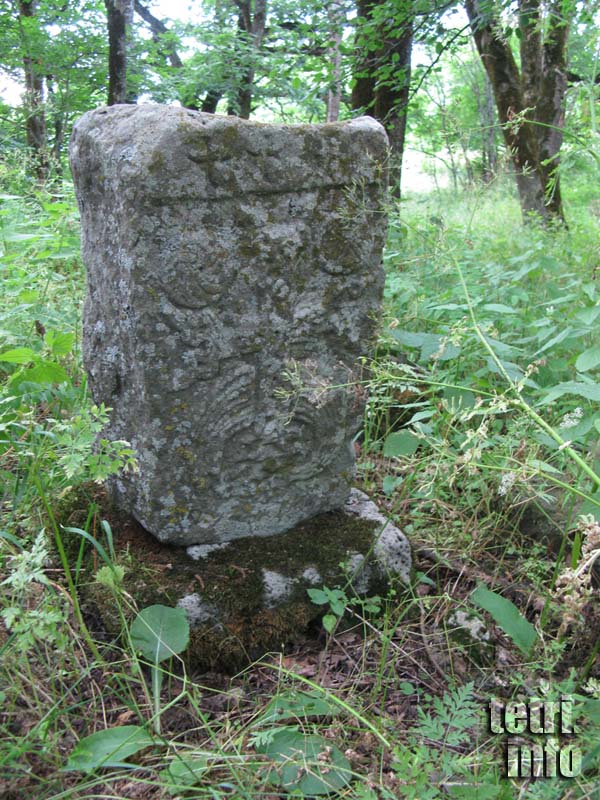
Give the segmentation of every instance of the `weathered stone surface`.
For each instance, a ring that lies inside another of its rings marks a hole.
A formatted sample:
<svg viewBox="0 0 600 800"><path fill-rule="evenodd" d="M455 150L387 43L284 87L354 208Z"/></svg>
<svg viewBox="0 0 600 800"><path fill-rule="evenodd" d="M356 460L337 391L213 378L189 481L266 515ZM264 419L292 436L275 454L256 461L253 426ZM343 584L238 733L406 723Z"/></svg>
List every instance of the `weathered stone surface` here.
<svg viewBox="0 0 600 800"><path fill-rule="evenodd" d="M116 501L160 540L180 544L214 544L241 537L277 534L316 514L344 506L353 474L352 438L359 427L364 401L356 370L357 360L367 351L374 329L383 285L381 254L387 225L382 208L385 179L386 138L382 127L368 117L341 124L285 126L267 125L169 107L147 105L104 108L87 113L76 125L71 145L71 162L82 219L84 260L89 273L84 323L84 358L94 399L113 408L107 437L130 440L139 458L139 473L120 476L110 486Z"/></svg>

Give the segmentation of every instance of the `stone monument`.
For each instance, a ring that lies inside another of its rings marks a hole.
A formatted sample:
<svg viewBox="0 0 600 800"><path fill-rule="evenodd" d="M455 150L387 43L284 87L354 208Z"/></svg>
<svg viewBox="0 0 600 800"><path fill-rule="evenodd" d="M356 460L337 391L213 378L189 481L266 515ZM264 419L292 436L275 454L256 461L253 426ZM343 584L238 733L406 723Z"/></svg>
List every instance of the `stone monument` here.
<svg viewBox="0 0 600 800"><path fill-rule="evenodd" d="M106 437L131 441L140 470L111 479L113 498L160 541L180 545L219 545L238 538L277 535L320 513L341 507L348 501L353 474L353 439L359 427L365 400L358 363L372 343L383 287L381 257L386 231L385 207L387 139L383 127L368 117L326 125L274 125L156 105L102 107L88 113L76 124L69 152L82 221L83 255L89 277L84 317L84 359L94 400L113 408Z"/></svg>

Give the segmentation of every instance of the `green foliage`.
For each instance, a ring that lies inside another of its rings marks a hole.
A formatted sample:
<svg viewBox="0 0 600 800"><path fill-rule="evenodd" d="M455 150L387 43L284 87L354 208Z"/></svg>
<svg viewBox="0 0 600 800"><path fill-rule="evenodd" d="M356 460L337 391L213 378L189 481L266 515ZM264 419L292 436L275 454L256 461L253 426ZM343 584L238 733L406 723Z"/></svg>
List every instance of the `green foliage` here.
<svg viewBox="0 0 600 800"><path fill-rule="evenodd" d="M93 772L101 768L111 768L132 766L125 760L131 756L153 744L153 740L142 727L135 725L126 725L118 727L101 730L86 737L78 743L69 757L65 770L72 771Z"/></svg>
<svg viewBox="0 0 600 800"><path fill-rule="evenodd" d="M337 588L331 589L324 586L319 589L313 588L307 589L307 593L314 604L319 605L328 605L331 613L324 614L322 621L323 626L328 633L332 633L345 613L347 608L358 607L366 614L377 614L381 608L381 598L377 596L364 597L349 597L344 589ZM348 585L352 584L353 574L348 574Z"/></svg>
<svg viewBox="0 0 600 800"><path fill-rule="evenodd" d="M24 92L22 104L14 114L4 116L5 135L0 139L0 155L4 156L7 143L20 148L23 158L29 158L24 148L27 117L41 113L44 117L47 140L41 145L52 166L51 173L54 178L62 176L64 149L72 124L78 116L99 103L106 81L106 67L105 60L107 48L103 5L95 0L66 5L56 0L42 0L15 7L10 3L0 3L0 27L3 39L2 59L0 65L3 73L21 81L24 67L41 83L41 94L34 97ZM21 176L31 189L36 183L31 174ZM19 13L26 7L30 8L30 14Z"/></svg>
<svg viewBox="0 0 600 800"><path fill-rule="evenodd" d="M492 615L495 621L520 649L525 656L529 655L538 638L537 632L532 624L527 620L523 616L512 602L495 592L480 584L470 595L470 601L474 603Z"/></svg>
<svg viewBox="0 0 600 800"><path fill-rule="evenodd" d="M142 655L150 664L154 705L154 726L156 734L160 734L160 695L163 677L163 671L159 666L160 662L180 653L186 649L189 643L189 625L185 612L182 608L172 608L157 604L142 610L135 618L130 629L129 635L132 647Z"/></svg>
<svg viewBox="0 0 600 800"><path fill-rule="evenodd" d="M39 191L23 134L29 108L0 105L0 235L3 304L0 310L0 579L2 587L0 646L3 662L0 768L10 796L69 797L116 793L120 781L163 795L234 797L336 795L361 800L408 798L511 798L525 789L503 778L499 745L485 734L481 716L488 699L482 688L499 676L508 693L529 690L545 674L553 692L573 695L586 743L583 775L567 787L541 781L526 788L531 797L592 796L597 780L600 746L597 678L587 679L598 652L588 648L580 664L577 631L557 631L563 611L552 589L566 564L574 571L596 559L575 520L582 509L598 515L597 453L600 353L597 342L600 299L596 282L600 235L598 196L596 20L591 16L572 28L571 64L583 79L569 88L563 182L570 230L523 229L512 185L501 177L502 153L490 187L480 181L489 159L483 71L457 38L454 53L441 55L450 30L439 21L438 3L379 5L370 26L352 16L346 4L341 43L342 115L347 115L357 32L376 50L383 23L390 31L408 10L419 15L418 36L432 44L426 60L441 58L428 76L419 64L413 74L424 90L410 101L411 142L429 155L440 183L448 169L457 191L407 196L400 210L393 209L387 253L386 318L371 375L360 471L366 489L376 492L419 549L419 581L412 596L363 599L353 596L351 574L345 587L311 589L308 595L322 610L327 643L318 655L295 653L299 675L263 665L216 691L186 674L183 660L166 661L186 648L189 632L183 611L162 606L143 610L129 627L121 608L130 602L122 586L126 567L115 562L111 527L96 531L97 506L79 509L88 521L79 528L59 529L51 509L72 488L136 466L130 444L103 438L111 409L91 404L81 363L80 323L83 282L75 204L68 184L51 195ZM171 33L151 40L138 19L134 27L132 88L157 100L199 104L210 90L221 96L219 110L235 109L248 70L254 71L254 100L259 118L321 122L332 79L330 9L322 3L269 5L266 36L260 48L239 33L234 3L205 5L193 24L170 23ZM47 147L64 144L74 117L105 99L105 8L95 1L65 8L47 0L21 31L13 7L0 2L4 70L17 77L28 54L46 83ZM509 637L509 666L473 664L444 621L472 590L472 565L494 576L508 574L540 594L544 605L533 626L499 593L479 588L471 596ZM76 586L88 579L117 599L125 644L92 641L77 603ZM44 527L91 546L101 568L89 576L80 557L56 570ZM520 515L535 502L550 519L560 545L552 550L535 525L526 538ZM383 59L378 77L390 88L404 77ZM560 682L560 660L574 647L574 678ZM175 44L184 62L181 70L166 65L167 44ZM338 633L345 614L361 619L360 633ZM525 653L540 660L518 673L513 666ZM440 569L425 566L432 550L439 556ZM155 737L131 720L151 720ZM81 718L96 732L81 739ZM451 571L458 558L469 580ZM65 755L78 739L63 773ZM270 668L279 682L264 679Z"/></svg>
<svg viewBox="0 0 600 800"><path fill-rule="evenodd" d="M285 726L269 731L268 736L255 736L255 750L271 759L275 765L269 773L271 782L286 791L295 790L303 797L312 797L326 795L344 788L351 778L350 764L338 748L330 744L321 735L304 733L294 726Z"/></svg>
<svg viewBox="0 0 600 800"><path fill-rule="evenodd" d="M367 413L366 441L371 452L396 460L384 489L399 498L417 492L421 497L455 498L466 508L482 504L490 512L511 501L547 497L554 487L572 487L575 497L587 498L586 512L598 513L594 464L585 457L597 437L595 404L600 388L595 331L599 296L591 275L596 258L590 258L591 233L599 234L596 218L588 212L586 175L573 201L582 204L579 220L570 231L530 229L494 225L493 219L509 220L514 212L502 189L445 204L441 194L436 210L444 226L429 227L420 199L406 206L402 226L393 220L386 292L391 324L385 329L381 347L383 357L372 366L374 390Z"/></svg>
<svg viewBox="0 0 600 800"><path fill-rule="evenodd" d="M293 719L308 717L328 717L339 714L340 708L329 701L323 694L318 692L289 691L277 694L267 705L264 710L255 721L255 726L261 726L270 723Z"/></svg>
<svg viewBox="0 0 600 800"><path fill-rule="evenodd" d="M209 758L205 756L199 756L189 757L183 756L172 762L161 774L161 781L168 789L170 793L178 795L188 790L195 785L200 784L209 766Z"/></svg>
<svg viewBox="0 0 600 800"><path fill-rule="evenodd" d="M1 510L7 527L16 520L36 527L46 515L35 481L40 480L42 490L56 496L70 487L93 481L101 482L110 474L135 467L134 455L128 443L108 440L100 434L108 422L109 408L93 406L87 394L85 376L80 362L79 327L79 304L83 286L83 278L79 256L79 238L73 198L68 195L52 198L41 195L35 201L5 196L0 203L0 244L3 262L3 305L0 311L0 479L7 502Z"/></svg>
<svg viewBox="0 0 600 800"><path fill-rule="evenodd" d="M30 548L20 550L8 560L8 575L0 584L4 588L5 600L0 615L7 629L12 635L14 645L22 655L34 649L38 642L59 648L65 647L68 640L67 624L68 610L64 597L54 591L45 570L49 555L45 534L40 532ZM36 605L35 598L41 592L45 592L45 603Z"/></svg>
<svg viewBox="0 0 600 800"><path fill-rule="evenodd" d="M419 721L409 732L409 742L405 745L394 748L394 769L400 777L402 797L413 800L434 800L448 796L467 799L471 797L492 798L511 797L502 786L498 768L494 765L480 764L477 770L473 770L471 753L461 753L461 748L473 742L474 734L481 736L483 725L481 706L473 697L473 683L448 690L443 697L424 697L425 708L419 707ZM432 747L430 743L437 743L438 747Z"/></svg>
<svg viewBox="0 0 600 800"><path fill-rule="evenodd" d="M155 667L162 661L185 650L189 642L189 626L184 610L180 608L171 608L160 605L154 605L142 610L137 616L131 626L130 635L132 645L147 660Z"/></svg>

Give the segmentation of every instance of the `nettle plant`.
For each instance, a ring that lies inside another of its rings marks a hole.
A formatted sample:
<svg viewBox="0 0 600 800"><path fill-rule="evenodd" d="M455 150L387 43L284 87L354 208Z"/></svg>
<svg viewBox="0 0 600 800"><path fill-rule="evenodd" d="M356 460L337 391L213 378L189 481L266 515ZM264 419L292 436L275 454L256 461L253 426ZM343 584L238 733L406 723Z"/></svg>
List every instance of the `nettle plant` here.
<svg viewBox="0 0 600 800"><path fill-rule="evenodd" d="M419 458L424 468L415 479L426 494L443 479L450 487L462 473L468 479L469 491L485 488L499 497L540 497L556 486L585 501L582 511L598 514L600 506L598 471L593 450L600 428L596 405L600 397L600 349L595 332L600 311L600 296L594 280L582 281L578 271L568 269L569 262L578 260L569 249L565 233L547 233L533 228L523 242L525 252L487 259L473 241L456 256L450 234L446 246L398 270L398 253L391 248L387 299L392 318L381 345L387 357L376 361L367 425L372 443L390 458ZM395 416L397 431L381 424L382 385L388 419Z"/></svg>
<svg viewBox="0 0 600 800"><path fill-rule="evenodd" d="M92 405L87 394L86 381L81 365L78 336L80 303L83 284L76 213L73 197L24 200L4 194L0 199L0 248L4 265L3 282L5 304L0 316L0 473L5 486L5 511L8 515L7 527L24 518L39 501L39 484L45 492L55 495L68 487L90 481L100 482L110 474L135 467L133 453L127 442L109 442L100 435L108 419L109 409Z"/></svg>

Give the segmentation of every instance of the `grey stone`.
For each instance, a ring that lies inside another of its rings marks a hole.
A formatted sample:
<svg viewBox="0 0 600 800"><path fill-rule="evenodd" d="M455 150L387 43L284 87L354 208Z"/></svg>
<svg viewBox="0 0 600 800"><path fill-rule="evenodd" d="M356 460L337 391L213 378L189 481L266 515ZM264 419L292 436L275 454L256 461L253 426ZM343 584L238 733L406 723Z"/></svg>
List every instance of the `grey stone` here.
<svg viewBox="0 0 600 800"><path fill-rule="evenodd" d="M185 612L191 627L195 628L204 623L210 622L214 622L218 619L219 615L218 611L215 606L207 602L197 593L191 593L179 599L176 606L182 608Z"/></svg>
<svg viewBox="0 0 600 800"><path fill-rule="evenodd" d="M363 554L359 553L351 553L346 565L346 570L354 591L360 595L364 595L368 594L370 586L374 576L371 567L367 564L367 560Z"/></svg>
<svg viewBox="0 0 600 800"><path fill-rule="evenodd" d="M385 516L374 502L363 492L354 488L351 492L348 500L344 507L345 512L373 522L379 523L381 527L376 536L374 546L374 554L381 569L399 577L407 584L410 580L410 573L412 565L412 556L409 542L403 532L398 528Z"/></svg>
<svg viewBox="0 0 600 800"><path fill-rule="evenodd" d="M210 553L224 548L228 546L229 542L225 542L221 543L204 545L192 545L187 548L187 553L193 560L199 560L207 558Z"/></svg>
<svg viewBox="0 0 600 800"><path fill-rule="evenodd" d="M282 574L271 570L263 569L262 571L264 590L264 596L265 608L274 608L287 600L290 596L294 587L294 580L291 578Z"/></svg>
<svg viewBox="0 0 600 800"><path fill-rule="evenodd" d="M310 585L316 586L317 585L322 584L322 578L320 574L316 568L309 566L304 570L302 574L302 578Z"/></svg>
<svg viewBox="0 0 600 800"><path fill-rule="evenodd" d="M381 257L387 224L383 207L387 142L383 128L369 117L328 125L270 125L156 105L105 107L85 114L75 127L69 152L82 221L84 259L88 272L88 291L84 315L84 359L94 400L113 409L105 437L130 441L137 454L139 470L111 480L113 498L160 540L185 545L214 544L242 537L277 534L316 514L343 506L348 496L354 468L352 440L360 424L365 399L356 363L368 352L377 319L383 284Z"/></svg>

